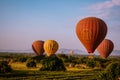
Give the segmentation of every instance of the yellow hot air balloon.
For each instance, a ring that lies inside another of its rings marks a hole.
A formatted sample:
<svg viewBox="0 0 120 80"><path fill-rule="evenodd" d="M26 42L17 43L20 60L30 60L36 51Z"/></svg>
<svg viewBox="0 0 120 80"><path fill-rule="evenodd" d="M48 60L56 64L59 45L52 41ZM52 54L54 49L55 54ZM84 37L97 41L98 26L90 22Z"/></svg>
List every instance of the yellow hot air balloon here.
<svg viewBox="0 0 120 80"><path fill-rule="evenodd" d="M52 56L50 55L56 54L54 53L58 50L59 46L58 43L54 40L48 40L46 41L45 41L44 45L44 49L47 56Z"/></svg>

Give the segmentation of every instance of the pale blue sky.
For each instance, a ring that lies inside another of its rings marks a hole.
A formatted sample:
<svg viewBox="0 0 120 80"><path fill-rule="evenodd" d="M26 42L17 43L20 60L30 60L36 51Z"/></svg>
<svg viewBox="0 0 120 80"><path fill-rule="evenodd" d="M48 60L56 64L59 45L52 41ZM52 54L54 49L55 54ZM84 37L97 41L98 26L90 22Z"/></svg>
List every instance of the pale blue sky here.
<svg viewBox="0 0 120 80"><path fill-rule="evenodd" d="M52 39L56 40L59 44L60 48L76 49L80 49L81 50L86 51L84 47L80 42L77 37L75 31L76 25L78 21L85 17L91 16L95 16L100 18L104 20L108 26L108 32L106 38L107 38L113 41L115 45L115 49L120 50L120 4L120 0L0 0L0 50L20 50L31 49L31 44L32 44L34 40L44 40Z"/></svg>

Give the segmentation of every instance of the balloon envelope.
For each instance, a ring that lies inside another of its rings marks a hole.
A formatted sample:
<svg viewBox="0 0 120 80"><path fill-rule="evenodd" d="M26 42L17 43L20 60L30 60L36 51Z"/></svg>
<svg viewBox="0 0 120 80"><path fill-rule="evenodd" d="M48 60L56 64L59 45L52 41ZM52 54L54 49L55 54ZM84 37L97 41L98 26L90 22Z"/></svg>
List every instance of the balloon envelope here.
<svg viewBox="0 0 120 80"><path fill-rule="evenodd" d="M108 39L104 39L101 43L97 48L97 50L100 54L102 58L107 58L113 50L114 46L113 42L112 41Z"/></svg>
<svg viewBox="0 0 120 80"><path fill-rule="evenodd" d="M38 41L34 41L32 45L32 48L33 50L38 56L43 54L44 52L43 44L44 46L44 41L40 40L36 40Z"/></svg>
<svg viewBox="0 0 120 80"><path fill-rule="evenodd" d="M79 21L76 27L76 32L77 36L88 52L89 53L93 53L95 50L105 37L107 32L107 26L104 21L98 18L94 17L89 17L85 18Z"/></svg>
<svg viewBox="0 0 120 80"><path fill-rule="evenodd" d="M58 49L59 45L58 44L55 40L47 40L46 42L45 40L44 46L45 54L46 52L47 56L51 56L51 55L55 54L55 53Z"/></svg>

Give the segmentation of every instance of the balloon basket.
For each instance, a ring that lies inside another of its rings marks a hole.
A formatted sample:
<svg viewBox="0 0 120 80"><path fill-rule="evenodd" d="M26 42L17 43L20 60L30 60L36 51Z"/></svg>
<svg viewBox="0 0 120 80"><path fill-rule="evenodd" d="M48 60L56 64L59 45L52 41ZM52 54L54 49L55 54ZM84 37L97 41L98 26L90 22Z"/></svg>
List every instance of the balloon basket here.
<svg viewBox="0 0 120 80"><path fill-rule="evenodd" d="M92 52L88 57L89 59L93 59L94 58L94 54Z"/></svg>

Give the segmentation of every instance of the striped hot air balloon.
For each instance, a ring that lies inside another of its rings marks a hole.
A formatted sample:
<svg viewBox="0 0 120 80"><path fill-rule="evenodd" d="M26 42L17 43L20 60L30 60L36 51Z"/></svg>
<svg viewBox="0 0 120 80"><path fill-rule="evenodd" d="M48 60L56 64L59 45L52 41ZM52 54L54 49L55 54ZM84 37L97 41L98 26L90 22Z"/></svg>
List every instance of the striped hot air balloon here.
<svg viewBox="0 0 120 80"><path fill-rule="evenodd" d="M50 55L56 54L54 53L58 50L59 46L58 43L54 40L48 40L46 41L45 41L44 45L44 49L47 56L52 56Z"/></svg>
<svg viewBox="0 0 120 80"><path fill-rule="evenodd" d="M104 39L101 43L97 48L97 50L100 54L102 58L107 58L113 50L114 46L113 42L112 41L108 39Z"/></svg>
<svg viewBox="0 0 120 80"><path fill-rule="evenodd" d="M86 49L88 53L92 54L95 50L105 37L107 33L107 26L104 21L98 18L94 17L89 17L85 18L79 21L76 27L76 32L77 36Z"/></svg>
<svg viewBox="0 0 120 80"><path fill-rule="evenodd" d="M43 44L44 46L44 41L40 40L37 40L33 42L32 47L33 50L38 56L43 55L44 51Z"/></svg>

